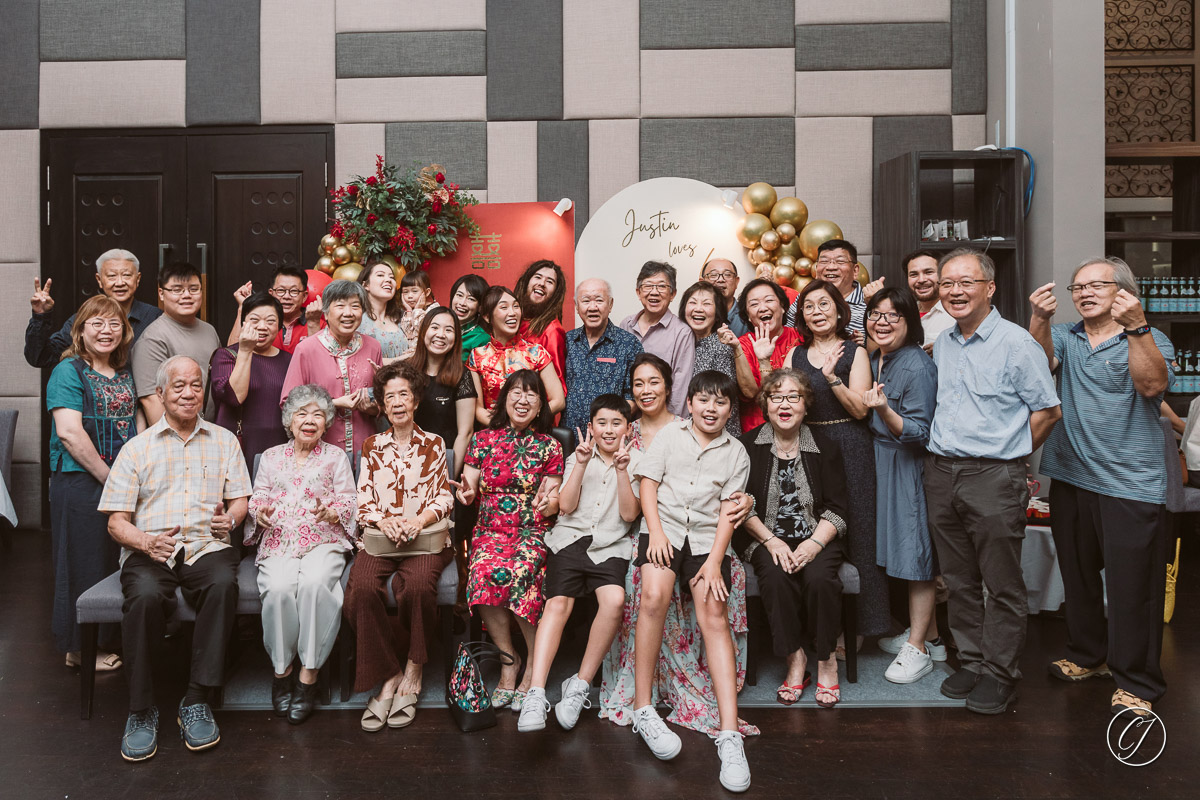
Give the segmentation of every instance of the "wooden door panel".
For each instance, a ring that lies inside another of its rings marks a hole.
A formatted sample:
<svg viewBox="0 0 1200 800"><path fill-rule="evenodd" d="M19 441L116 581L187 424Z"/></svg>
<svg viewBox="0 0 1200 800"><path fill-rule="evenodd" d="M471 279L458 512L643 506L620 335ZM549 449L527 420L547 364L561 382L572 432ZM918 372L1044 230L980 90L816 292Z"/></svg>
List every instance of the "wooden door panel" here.
<svg viewBox="0 0 1200 800"><path fill-rule="evenodd" d="M95 259L111 248L122 248L134 253L142 264L143 277L137 291L138 299L157 305L156 281L158 244L165 242L162 220L157 212L163 205L163 181L160 175L132 176L77 176L73 189L72 252L75 293L69 303L73 309L100 290L95 280Z"/></svg>

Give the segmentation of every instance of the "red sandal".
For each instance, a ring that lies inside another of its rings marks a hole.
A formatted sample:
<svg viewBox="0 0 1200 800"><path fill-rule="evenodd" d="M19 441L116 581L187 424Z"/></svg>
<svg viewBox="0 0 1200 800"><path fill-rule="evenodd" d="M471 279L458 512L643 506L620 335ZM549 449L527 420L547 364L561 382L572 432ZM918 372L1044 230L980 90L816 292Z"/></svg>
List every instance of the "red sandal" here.
<svg viewBox="0 0 1200 800"><path fill-rule="evenodd" d="M792 705L800 700L803 692L811 682L811 678L807 676L801 684L791 685L783 684L777 690L777 702L785 706ZM785 699L785 695L789 695L792 699Z"/></svg>
<svg viewBox="0 0 1200 800"><path fill-rule="evenodd" d="M836 684L831 687L826 687L818 682L815 696L817 704L823 708L834 708L840 701L840 684ZM832 698L831 702L828 698Z"/></svg>

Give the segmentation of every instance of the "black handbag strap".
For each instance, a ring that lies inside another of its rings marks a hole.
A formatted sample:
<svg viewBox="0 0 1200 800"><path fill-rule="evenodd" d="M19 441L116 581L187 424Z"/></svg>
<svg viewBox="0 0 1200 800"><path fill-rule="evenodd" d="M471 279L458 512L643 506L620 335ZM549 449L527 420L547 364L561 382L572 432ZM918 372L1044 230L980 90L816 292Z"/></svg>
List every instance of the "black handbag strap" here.
<svg viewBox="0 0 1200 800"><path fill-rule="evenodd" d="M468 642L461 645L472 658L478 663L485 661L496 661L506 666L515 664L515 656L505 651L501 650L494 644L485 642Z"/></svg>

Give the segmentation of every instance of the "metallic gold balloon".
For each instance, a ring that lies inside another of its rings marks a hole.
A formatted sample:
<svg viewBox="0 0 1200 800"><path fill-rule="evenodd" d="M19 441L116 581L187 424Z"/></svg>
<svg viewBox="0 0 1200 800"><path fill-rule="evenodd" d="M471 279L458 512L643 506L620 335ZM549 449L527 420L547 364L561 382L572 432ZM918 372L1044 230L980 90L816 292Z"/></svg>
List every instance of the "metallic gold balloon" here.
<svg viewBox="0 0 1200 800"><path fill-rule="evenodd" d="M857 263L856 281L861 285L864 286L871 281L870 275L864 264L861 261Z"/></svg>
<svg viewBox="0 0 1200 800"><path fill-rule="evenodd" d="M776 257L775 263L777 267L786 266L795 269L796 264L796 260L790 256L784 255Z"/></svg>
<svg viewBox="0 0 1200 800"><path fill-rule="evenodd" d="M751 249L759 246L760 237L772 227L768 218L761 213L750 213L743 218L738 230L737 237L742 246Z"/></svg>
<svg viewBox="0 0 1200 800"><path fill-rule="evenodd" d="M755 278L764 278L770 280L773 278L774 263L766 262L757 266Z"/></svg>
<svg viewBox="0 0 1200 800"><path fill-rule="evenodd" d="M333 234L326 234L320 241L318 251L319 256L331 255L336 247L342 244L341 239Z"/></svg>
<svg viewBox="0 0 1200 800"><path fill-rule="evenodd" d="M317 265L312 268L319 272L323 272L327 275L332 275L334 270L337 269L337 264L333 263L333 256L322 256L317 259Z"/></svg>
<svg viewBox="0 0 1200 800"><path fill-rule="evenodd" d="M775 229L779 236L782 243L787 243L793 240L797 234L797 228L791 223L786 222L781 224Z"/></svg>
<svg viewBox="0 0 1200 800"><path fill-rule="evenodd" d="M769 214L776 202L777 198L776 190L769 184L764 182L757 182L749 185L742 195L742 203L744 210L748 213Z"/></svg>
<svg viewBox="0 0 1200 800"><path fill-rule="evenodd" d="M804 256L814 260L817 258L817 248L826 241L837 238L843 238L843 234L839 226L828 220L815 220L805 225L797 239Z"/></svg>
<svg viewBox="0 0 1200 800"><path fill-rule="evenodd" d="M746 253L747 260L749 261L751 265L757 266L760 262L757 257L755 253L755 249L749 249Z"/></svg>
<svg viewBox="0 0 1200 800"><path fill-rule="evenodd" d="M766 250L771 251L775 250L780 244L780 236L775 230L767 230L760 238L760 246Z"/></svg>
<svg viewBox="0 0 1200 800"><path fill-rule="evenodd" d="M800 291L809 283L814 279L809 276L800 276L798 275L792 284L792 288L798 291Z"/></svg>
<svg viewBox="0 0 1200 800"><path fill-rule="evenodd" d="M344 265L352 261L352 253L350 249L344 245L340 245L335 248L331 254L334 263L340 266Z"/></svg>
<svg viewBox="0 0 1200 800"><path fill-rule="evenodd" d="M808 219L808 210L806 205L796 197L786 197L778 200L770 212L770 220L773 226L777 227L782 223L791 223L797 231L802 230Z"/></svg>
<svg viewBox="0 0 1200 800"><path fill-rule="evenodd" d="M798 275L805 276L811 276L813 264L812 260L805 257L799 257L795 263L795 269Z"/></svg>
<svg viewBox="0 0 1200 800"><path fill-rule="evenodd" d="M362 264L355 262L349 262L339 266L331 273L334 280L345 280L356 281L363 267Z"/></svg>
<svg viewBox="0 0 1200 800"><path fill-rule="evenodd" d="M794 258L799 259L802 255L799 242L797 238L793 238L791 241L781 244L775 253L777 257L783 255L788 255Z"/></svg>
<svg viewBox="0 0 1200 800"><path fill-rule="evenodd" d="M750 258L751 262L755 264L761 264L770 260L771 256L765 249L760 246L751 251Z"/></svg>
<svg viewBox="0 0 1200 800"><path fill-rule="evenodd" d="M786 286L791 284L794 280L796 276L792 267L787 265L776 265L773 271L773 277L777 284L781 286Z"/></svg>

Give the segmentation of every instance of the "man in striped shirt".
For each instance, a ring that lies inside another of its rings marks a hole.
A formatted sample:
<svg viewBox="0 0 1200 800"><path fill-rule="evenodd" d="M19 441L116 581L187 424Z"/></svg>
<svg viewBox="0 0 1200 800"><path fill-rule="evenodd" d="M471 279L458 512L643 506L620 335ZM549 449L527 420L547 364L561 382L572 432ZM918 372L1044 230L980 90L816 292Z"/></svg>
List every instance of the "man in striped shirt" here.
<svg viewBox="0 0 1200 800"><path fill-rule="evenodd" d="M1129 708L1143 716L1163 694L1166 687L1160 664L1167 553L1165 509L1166 476L1163 461L1163 434L1158 419L1161 400L1172 379L1173 346L1163 333L1147 325L1132 272L1124 262L1112 257L1085 260L1075 271L1068 290L1081 322L1050 325L1057 306L1051 282L1033 292L1030 328L1059 377L1063 419L1046 440L1039 470L1053 479L1050 492L1052 527L1064 585L1068 639L1066 657L1049 665L1050 675L1071 682L1112 674L1118 687L1110 702L1114 714ZM1101 568L1105 569L1108 599L1106 621Z"/></svg>

